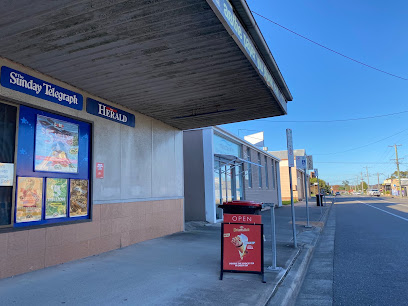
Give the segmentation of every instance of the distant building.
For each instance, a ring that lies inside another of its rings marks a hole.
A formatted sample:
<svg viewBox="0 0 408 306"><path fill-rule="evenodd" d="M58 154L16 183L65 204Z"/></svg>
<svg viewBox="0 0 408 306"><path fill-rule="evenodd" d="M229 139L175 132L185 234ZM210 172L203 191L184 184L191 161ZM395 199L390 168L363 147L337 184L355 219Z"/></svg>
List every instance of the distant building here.
<svg viewBox="0 0 408 306"><path fill-rule="evenodd" d="M185 217L186 221L206 221L212 223L223 221L222 209L218 207L226 201L241 200L249 200L266 203L273 203L282 206L280 191L279 159L269 153L234 135L218 127L209 127L207 128L187 130L183 132L184 152L184 179Z"/></svg>
<svg viewBox="0 0 408 306"><path fill-rule="evenodd" d="M282 196L282 200L290 200L290 186L289 177L288 156L287 151L269 151L267 152L277 157L281 160L279 164L280 170L281 192ZM299 200L303 200L305 197L304 183L305 177L305 173L303 170L296 167L296 158L295 161L295 167L292 167L292 183L293 195L294 199ZM294 156L306 156L306 153L304 149L294 150ZM309 179L308 179L307 185L309 185Z"/></svg>

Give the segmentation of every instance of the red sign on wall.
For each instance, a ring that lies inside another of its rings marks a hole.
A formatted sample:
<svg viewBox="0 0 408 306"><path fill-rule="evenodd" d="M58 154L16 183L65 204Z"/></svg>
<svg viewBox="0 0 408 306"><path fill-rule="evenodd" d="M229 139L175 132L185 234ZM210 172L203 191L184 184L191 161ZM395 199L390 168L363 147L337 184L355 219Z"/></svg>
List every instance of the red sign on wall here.
<svg viewBox="0 0 408 306"><path fill-rule="evenodd" d="M223 218L224 218L223 222L226 223L236 223L255 224L262 224L262 216L260 215L239 214L238 214L223 214Z"/></svg>
<svg viewBox="0 0 408 306"><path fill-rule="evenodd" d="M104 163L96 163L96 178L100 178L100 179L104 178Z"/></svg>
<svg viewBox="0 0 408 306"><path fill-rule="evenodd" d="M262 231L261 229L262 225L246 224L224 224L223 225L223 270L241 271L262 272Z"/></svg>

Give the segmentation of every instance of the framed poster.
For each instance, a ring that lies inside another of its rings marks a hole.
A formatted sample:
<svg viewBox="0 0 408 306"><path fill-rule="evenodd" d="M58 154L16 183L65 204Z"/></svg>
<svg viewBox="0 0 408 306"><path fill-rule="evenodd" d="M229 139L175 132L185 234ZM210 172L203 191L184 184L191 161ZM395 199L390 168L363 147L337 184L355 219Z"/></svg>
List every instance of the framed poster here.
<svg viewBox="0 0 408 306"><path fill-rule="evenodd" d="M37 115L35 142L35 147L34 170L37 171L67 173L78 173L79 126L76 124L48 117L41 115Z"/></svg>
<svg viewBox="0 0 408 306"><path fill-rule="evenodd" d="M71 179L70 182L70 217L74 217L85 216L88 214L88 180L75 179Z"/></svg>
<svg viewBox="0 0 408 306"><path fill-rule="evenodd" d="M61 178L46 178L46 190L45 213L45 219L60 218L67 216L68 189L68 180Z"/></svg>
<svg viewBox="0 0 408 306"><path fill-rule="evenodd" d="M43 188L43 178L29 177L18 177L17 187L16 216L16 223L36 221L40 221L42 217Z"/></svg>

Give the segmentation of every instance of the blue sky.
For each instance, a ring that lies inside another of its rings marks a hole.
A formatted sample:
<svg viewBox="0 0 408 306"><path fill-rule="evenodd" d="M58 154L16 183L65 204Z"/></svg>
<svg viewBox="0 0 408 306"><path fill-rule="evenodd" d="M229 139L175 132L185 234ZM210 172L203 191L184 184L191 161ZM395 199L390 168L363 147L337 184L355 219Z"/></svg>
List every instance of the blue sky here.
<svg viewBox="0 0 408 306"><path fill-rule="evenodd" d="M398 149L399 157L403 157L401 170L408 170L408 113L374 119L342 122L314 123L286 122L302 120L332 120L373 116L398 112L408 110L408 82L373 70L346 59L313 44L269 22L254 15L261 30L294 98L288 105L288 115L260 120L224 125L222 127L241 137L259 131L265 131L265 145L271 150L286 150L285 128L293 129L294 148L305 148L307 153L314 155L314 166L319 169L319 176L333 185L338 184L347 178L353 185L362 171L366 182L366 165L370 176L370 184L377 183L377 172L388 175L397 169L390 159L395 158L395 150L387 145L402 144ZM246 0L251 9L288 28L339 52L377 68L408 79L408 0L385 1L371 0L337 1L317 0L295 1ZM382 181L386 176L379 176Z"/></svg>

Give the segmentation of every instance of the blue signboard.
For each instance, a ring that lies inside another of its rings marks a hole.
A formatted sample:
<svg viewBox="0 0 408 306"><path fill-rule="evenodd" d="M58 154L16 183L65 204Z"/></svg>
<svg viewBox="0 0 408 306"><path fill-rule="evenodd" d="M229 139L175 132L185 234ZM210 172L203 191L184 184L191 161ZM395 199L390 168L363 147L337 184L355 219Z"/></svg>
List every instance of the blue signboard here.
<svg viewBox="0 0 408 306"><path fill-rule="evenodd" d="M42 80L2 65L1 70L1 85L7 88L17 91L55 103L78 110L83 110L83 99L82 95L77 93Z"/></svg>
<svg viewBox="0 0 408 306"><path fill-rule="evenodd" d="M126 125L131 127L135 127L135 116L132 114L106 104L98 101L91 98L87 98L86 109L87 112L94 115Z"/></svg>
<svg viewBox="0 0 408 306"><path fill-rule="evenodd" d="M239 20L236 16L231 5L228 0L213 0L218 10L231 29L232 30L247 54L257 68L259 73L264 79L266 83L272 90L278 100L284 106L286 105L286 101L278 86L269 71L266 65L259 54L250 37L246 32L244 28Z"/></svg>

